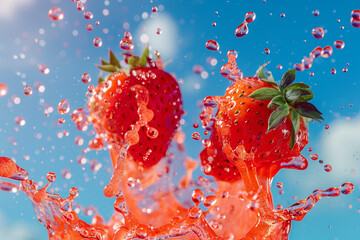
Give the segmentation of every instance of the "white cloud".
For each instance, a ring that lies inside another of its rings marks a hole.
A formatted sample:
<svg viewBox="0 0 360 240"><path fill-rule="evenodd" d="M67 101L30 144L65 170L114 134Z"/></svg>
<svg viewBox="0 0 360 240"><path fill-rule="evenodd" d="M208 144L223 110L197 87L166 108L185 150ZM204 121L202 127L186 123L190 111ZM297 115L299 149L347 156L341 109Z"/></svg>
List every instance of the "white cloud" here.
<svg viewBox="0 0 360 240"><path fill-rule="evenodd" d="M15 17L16 17L16 13L20 8L32 3L34 1L32 0L0 0L0 19L9 20Z"/></svg>
<svg viewBox="0 0 360 240"><path fill-rule="evenodd" d="M329 124L330 129L325 131L322 135L321 142L321 158L323 158L325 162L323 163L329 163L332 167L332 176L338 179L342 179L346 181L350 179L360 179L360 115L350 120L342 119L336 120Z"/></svg>
<svg viewBox="0 0 360 240"><path fill-rule="evenodd" d="M148 40L149 44L152 48L152 53L156 50L160 52L162 59L167 60L171 58L174 58L176 54L179 47L178 42L178 32L176 24L174 20L169 16L162 13L157 16L148 18L139 28L136 35L138 39L139 39L143 42ZM156 33L158 28L162 29L161 30L161 34Z"/></svg>
<svg viewBox="0 0 360 240"><path fill-rule="evenodd" d="M19 223L9 224L10 221L7 218L4 214L0 212L0 238L2 239L17 240L32 240L39 239L39 234L34 227L31 226L24 223Z"/></svg>

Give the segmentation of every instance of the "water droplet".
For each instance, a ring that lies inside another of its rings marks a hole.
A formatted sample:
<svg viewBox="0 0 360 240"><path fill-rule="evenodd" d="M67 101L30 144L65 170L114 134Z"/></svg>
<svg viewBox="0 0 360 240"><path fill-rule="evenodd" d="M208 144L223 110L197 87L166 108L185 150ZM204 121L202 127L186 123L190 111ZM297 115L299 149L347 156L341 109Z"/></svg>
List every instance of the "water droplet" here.
<svg viewBox="0 0 360 240"><path fill-rule="evenodd" d="M343 72L347 72L348 70L348 68L344 67L342 70Z"/></svg>
<svg viewBox="0 0 360 240"><path fill-rule="evenodd" d="M39 81L37 83L36 81L34 85L36 90L37 91L40 93L43 93L45 91L45 87L43 83Z"/></svg>
<svg viewBox="0 0 360 240"><path fill-rule="evenodd" d="M190 208L188 213L190 218L194 219L198 219L201 216L202 212L200 208L196 206L194 206Z"/></svg>
<svg viewBox="0 0 360 240"><path fill-rule="evenodd" d="M62 178L66 179L68 179L66 180L71 179L72 175L69 169L66 168L62 170L61 173Z"/></svg>
<svg viewBox="0 0 360 240"><path fill-rule="evenodd" d="M15 123L19 126L23 126L27 123L26 122L25 118L21 117L22 116L19 116L15 117Z"/></svg>
<svg viewBox="0 0 360 240"><path fill-rule="evenodd" d="M341 193L346 195L351 193L354 189L354 185L352 183L348 182L345 183L340 186L340 189Z"/></svg>
<svg viewBox="0 0 360 240"><path fill-rule="evenodd" d="M163 32L162 31L161 28L157 28L156 30L156 34L159 35Z"/></svg>
<svg viewBox="0 0 360 240"><path fill-rule="evenodd" d="M267 55L270 54L270 49L266 48L265 49L264 48L265 52Z"/></svg>
<svg viewBox="0 0 360 240"><path fill-rule="evenodd" d="M84 73L82 76L81 81L82 79L82 82L86 84L90 82L91 81L91 77L88 73Z"/></svg>
<svg viewBox="0 0 360 240"><path fill-rule="evenodd" d="M84 14L84 18L88 20L93 18L93 14L91 12L87 11L85 11Z"/></svg>
<svg viewBox="0 0 360 240"><path fill-rule="evenodd" d="M124 38L120 41L119 45L121 49L126 50L132 50L134 47L134 45L132 41L132 36L130 32L125 32L124 34Z"/></svg>
<svg viewBox="0 0 360 240"><path fill-rule="evenodd" d="M7 94L8 88L6 84L2 83L0 83L0 97L5 96Z"/></svg>
<svg viewBox="0 0 360 240"><path fill-rule="evenodd" d="M70 187L69 194L72 196L77 197L79 195L79 191L76 187L72 187L71 189Z"/></svg>
<svg viewBox="0 0 360 240"><path fill-rule="evenodd" d="M41 65L39 65L39 71L44 74L49 74L50 70L47 65L43 64Z"/></svg>
<svg viewBox="0 0 360 240"><path fill-rule="evenodd" d="M201 189L195 189L192 193L192 201L197 205L199 205L204 199L204 194Z"/></svg>
<svg viewBox="0 0 360 240"><path fill-rule="evenodd" d="M331 46L325 46L323 50L323 55L322 53L321 57L327 58L331 56L333 52L333 50Z"/></svg>
<svg viewBox="0 0 360 240"><path fill-rule="evenodd" d="M77 10L79 11L83 11L84 9L84 5L80 2L78 2L77 5Z"/></svg>
<svg viewBox="0 0 360 240"><path fill-rule="evenodd" d="M96 37L95 39L94 37L93 43L95 47L101 47L102 45L102 39L98 37Z"/></svg>
<svg viewBox="0 0 360 240"><path fill-rule="evenodd" d="M68 100L66 99L64 100L63 100L58 104L58 108L57 109L60 114L65 114L69 113L70 109L70 105Z"/></svg>
<svg viewBox="0 0 360 240"><path fill-rule="evenodd" d="M336 74L336 69L334 68L331 69L331 74Z"/></svg>
<svg viewBox="0 0 360 240"><path fill-rule="evenodd" d="M215 40L208 40L205 45L208 50L215 51L219 51L220 46L219 45Z"/></svg>
<svg viewBox="0 0 360 240"><path fill-rule="evenodd" d="M209 207L214 206L217 200L216 196L212 195L210 195L208 196L204 199L203 205L206 207Z"/></svg>
<svg viewBox="0 0 360 240"><path fill-rule="evenodd" d="M324 30L320 27L316 27L318 28L314 28L312 31L313 36L317 39L320 39L324 37Z"/></svg>
<svg viewBox="0 0 360 240"><path fill-rule="evenodd" d="M351 13L351 16L352 18L360 20L360 10L356 9L357 10L353 10Z"/></svg>
<svg viewBox="0 0 360 240"><path fill-rule="evenodd" d="M327 130L329 129L329 125L327 123L325 126L326 131Z"/></svg>
<svg viewBox="0 0 360 240"><path fill-rule="evenodd" d="M245 16L245 21L248 23L250 23L254 21L256 17L256 14L253 12L247 12Z"/></svg>
<svg viewBox="0 0 360 240"><path fill-rule="evenodd" d="M28 96L32 95L32 91L33 92L31 87L32 86L28 85L24 88L24 94Z"/></svg>
<svg viewBox="0 0 360 240"><path fill-rule="evenodd" d="M65 123L65 119L63 118L59 118L58 121L59 124L61 124Z"/></svg>
<svg viewBox="0 0 360 240"><path fill-rule="evenodd" d="M236 37L238 37L239 38L244 36L248 34L249 30L247 26L247 22L245 20L243 23L236 28L235 33Z"/></svg>
<svg viewBox="0 0 360 240"><path fill-rule="evenodd" d="M280 17L284 18L285 17L285 13L281 13L280 16Z"/></svg>
<svg viewBox="0 0 360 240"><path fill-rule="evenodd" d="M317 155L319 154L310 154L309 157L313 160L317 160L319 156Z"/></svg>
<svg viewBox="0 0 360 240"><path fill-rule="evenodd" d="M332 166L328 164L324 165L324 169L327 173L328 172L332 171Z"/></svg>
<svg viewBox="0 0 360 240"><path fill-rule="evenodd" d="M95 28L94 27L92 24L87 24L86 26L86 30L91 31Z"/></svg>
<svg viewBox="0 0 360 240"><path fill-rule="evenodd" d="M320 13L319 10L314 10L316 11L312 11L313 15L315 16L319 16Z"/></svg>
<svg viewBox="0 0 360 240"><path fill-rule="evenodd" d="M212 26L215 27L216 26L216 22L212 22Z"/></svg>
<svg viewBox="0 0 360 240"><path fill-rule="evenodd" d="M46 177L49 182L55 182L56 178L56 174L53 172L48 172Z"/></svg>
<svg viewBox="0 0 360 240"><path fill-rule="evenodd" d="M343 49L345 47L345 43L343 41L339 40L338 40L334 42L334 46L338 49Z"/></svg>
<svg viewBox="0 0 360 240"><path fill-rule="evenodd" d="M155 6L152 7L152 12L157 12L158 10L159 9Z"/></svg>
<svg viewBox="0 0 360 240"><path fill-rule="evenodd" d="M61 8L55 7L57 8L53 8L49 10L48 14L50 19L54 21L58 21L63 19L64 17L64 16L63 12Z"/></svg>
<svg viewBox="0 0 360 240"><path fill-rule="evenodd" d="M194 132L191 137L193 138L191 139L197 140L201 140L201 137L199 133L195 132Z"/></svg>
<svg viewBox="0 0 360 240"><path fill-rule="evenodd" d="M351 17L351 21L350 21L352 25L353 26L357 28L360 28L360 19L352 18Z"/></svg>

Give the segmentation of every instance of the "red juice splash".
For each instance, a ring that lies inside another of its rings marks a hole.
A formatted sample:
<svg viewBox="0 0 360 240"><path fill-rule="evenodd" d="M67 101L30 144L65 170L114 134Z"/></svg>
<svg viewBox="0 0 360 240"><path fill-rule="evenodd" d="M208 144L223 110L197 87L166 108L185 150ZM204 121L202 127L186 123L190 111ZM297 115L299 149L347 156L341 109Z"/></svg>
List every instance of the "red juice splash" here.
<svg viewBox="0 0 360 240"><path fill-rule="evenodd" d="M96 211L90 224L82 221L73 209L74 201L80 192L74 187L69 190L69 197L62 199L60 195L47 192L48 187L57 179L53 172L47 174L48 183L40 189L35 181L28 180L28 173L14 163L10 158L0 157L0 177L21 181L20 187L12 183L0 181L1 190L10 191L22 190L32 202L39 221L45 225L49 233L49 239L207 239L288 239L292 220L301 221L309 210L323 197L334 197L351 193L354 187L351 183L345 183L339 188L330 188L324 191L316 190L308 197L282 210L274 209L270 187L273 178L280 169L285 168L301 170L307 168L307 160L301 156L290 159L283 159L274 164L269 162L261 166L249 164L254 158L254 154L246 151L241 144L234 150L229 143L229 129L223 128L219 129L223 145L223 153L240 174L235 181L210 181L200 176L196 182L197 188L192 191L192 174L197 162L185 157L186 175L176 184L171 178L172 162L162 160L154 166L145 168L134 161L129 148L140 142L139 132L143 127L150 138L156 139L159 131L149 125L154 116L149 104L149 89L140 85L133 85L130 89L134 94L135 102L138 109L134 113L138 118L131 129L125 132L122 144L112 144L110 151L114 169L110 183L103 189L106 197L115 197L113 215L107 223ZM203 111L200 116L204 128L211 131L213 122L218 121L214 112L215 108L228 107L231 102L222 96L205 98ZM225 76L235 82L243 81L241 71L237 68L235 51L230 51L228 55L229 63L225 64L221 73L228 72ZM70 117L80 130L90 122L89 117L82 108L74 110ZM177 143L178 155L184 154L184 134L177 130L173 140ZM107 131L95 139L103 142L110 139ZM90 142L90 146L96 149L95 143ZM205 173L211 170L204 166ZM146 207L140 207L145 203Z"/></svg>

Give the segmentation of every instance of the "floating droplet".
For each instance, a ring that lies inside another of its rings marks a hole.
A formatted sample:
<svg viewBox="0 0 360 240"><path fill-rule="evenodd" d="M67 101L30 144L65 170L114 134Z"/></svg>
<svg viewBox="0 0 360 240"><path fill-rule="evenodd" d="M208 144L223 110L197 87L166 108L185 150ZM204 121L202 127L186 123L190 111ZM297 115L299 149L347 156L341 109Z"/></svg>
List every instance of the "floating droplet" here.
<svg viewBox="0 0 360 240"><path fill-rule="evenodd" d="M91 81L91 77L88 73L84 73L82 76L81 81L82 79L82 82L86 84L90 82Z"/></svg>
<svg viewBox="0 0 360 240"><path fill-rule="evenodd" d="M324 169L327 173L328 172L332 171L332 166L328 164L327 163L324 167Z"/></svg>
<svg viewBox="0 0 360 240"><path fill-rule="evenodd" d="M102 45L102 39L98 37L96 37L95 39L94 37L93 43L95 47L101 47Z"/></svg>
<svg viewBox="0 0 360 240"><path fill-rule="evenodd" d="M48 172L46 177L49 182L55 182L56 180L56 174L53 172Z"/></svg>
<svg viewBox="0 0 360 240"><path fill-rule="evenodd" d="M319 16L319 12L320 14L319 10L314 10L316 11L312 11L313 15L315 16Z"/></svg>
<svg viewBox="0 0 360 240"><path fill-rule="evenodd" d="M32 89L30 85L27 85L24 89L24 94L28 96L32 95Z"/></svg>
<svg viewBox="0 0 360 240"><path fill-rule="evenodd" d="M345 43L343 41L339 40L338 40L334 42L334 46L338 49L343 49L345 45Z"/></svg>
<svg viewBox="0 0 360 240"><path fill-rule="evenodd" d="M2 83L0 83L0 97L5 96L7 94L8 88L6 84Z"/></svg>
<svg viewBox="0 0 360 240"><path fill-rule="evenodd" d="M64 17L64 16L63 12L61 8L55 7L57 8L53 8L49 10L48 14L50 19L54 21L58 21L63 19Z"/></svg>
<svg viewBox="0 0 360 240"><path fill-rule="evenodd" d="M360 28L360 19L352 18L351 17L351 21L350 21L352 25L353 26L357 28Z"/></svg>
<svg viewBox="0 0 360 240"><path fill-rule="evenodd" d="M157 12L158 10L159 9L155 6L152 7L152 12Z"/></svg>
<svg viewBox="0 0 360 240"><path fill-rule="evenodd" d="M84 14L84 18L88 20L93 18L93 14L91 12L87 11L85 11Z"/></svg>
<svg viewBox="0 0 360 240"><path fill-rule="evenodd" d="M333 52L333 50L331 46L325 46L323 50L323 52L321 56L322 57L327 58L331 56Z"/></svg>
<svg viewBox="0 0 360 240"><path fill-rule="evenodd" d="M84 5L80 2L78 2L77 5L77 10L79 11L83 11L84 9Z"/></svg>
<svg viewBox="0 0 360 240"><path fill-rule="evenodd" d="M205 45L208 50L215 51L219 51L220 46L219 45L215 40L209 40L205 43L207 44Z"/></svg>
<svg viewBox="0 0 360 240"><path fill-rule="evenodd" d="M244 36L247 35L249 30L247 26L247 22L245 20L243 23L236 28L235 33L236 37L238 37L239 38Z"/></svg>
<svg viewBox="0 0 360 240"><path fill-rule="evenodd" d="M163 32L162 31L161 28L157 28L156 30L156 34L159 35Z"/></svg>
<svg viewBox="0 0 360 240"><path fill-rule="evenodd" d="M59 124L61 124L65 123L65 119L63 118L59 118L58 121Z"/></svg>
<svg viewBox="0 0 360 240"><path fill-rule="evenodd" d="M334 68L331 69L331 74L336 74L336 69Z"/></svg>
<svg viewBox="0 0 360 240"><path fill-rule="evenodd" d="M95 28L94 27L92 24L87 24L86 26L86 30L91 31Z"/></svg>
<svg viewBox="0 0 360 240"><path fill-rule="evenodd" d="M347 72L348 70L348 68L344 67L342 70L343 72Z"/></svg>
<svg viewBox="0 0 360 240"><path fill-rule="evenodd" d="M351 193L354 189L354 185L352 183L348 182L345 183L340 186L340 189L341 193L346 195Z"/></svg>
<svg viewBox="0 0 360 240"><path fill-rule="evenodd" d="M280 16L280 17L284 18L285 17L285 13L281 13Z"/></svg>
<svg viewBox="0 0 360 240"><path fill-rule="evenodd" d="M125 32L124 34L124 38L120 41L119 45L121 49L126 50L132 50L134 47L134 45L131 39L132 39L132 36L130 32Z"/></svg>
<svg viewBox="0 0 360 240"><path fill-rule="evenodd" d="M50 70L47 65L43 64L41 65L39 65L39 71L44 74L49 74Z"/></svg>
<svg viewBox="0 0 360 240"><path fill-rule="evenodd" d="M314 28L312 31L313 36L317 39L320 39L324 37L324 30L320 27L316 27L318 28Z"/></svg>
<svg viewBox="0 0 360 240"><path fill-rule="evenodd" d="M15 123L19 126L24 126L26 124L26 120L22 117L21 116L17 116L16 118L15 116Z"/></svg>
<svg viewBox="0 0 360 240"><path fill-rule="evenodd" d="M265 52L267 55L270 54L270 49L266 48L265 47Z"/></svg>
<svg viewBox="0 0 360 240"><path fill-rule="evenodd" d="M360 20L360 10L356 10L358 9L354 10L351 12L351 17L355 19Z"/></svg>
<svg viewBox="0 0 360 240"><path fill-rule="evenodd" d="M70 109L70 105L68 100L66 99L64 100L63 100L58 104L58 108L57 109L60 114L65 114L69 113Z"/></svg>
<svg viewBox="0 0 360 240"><path fill-rule="evenodd" d="M61 172L61 176L65 179L71 179L72 175L69 169L63 169Z"/></svg>
<svg viewBox="0 0 360 240"><path fill-rule="evenodd" d="M255 19L256 18L256 14L253 12L250 12L246 13L245 17L245 21L248 23L253 22Z"/></svg>

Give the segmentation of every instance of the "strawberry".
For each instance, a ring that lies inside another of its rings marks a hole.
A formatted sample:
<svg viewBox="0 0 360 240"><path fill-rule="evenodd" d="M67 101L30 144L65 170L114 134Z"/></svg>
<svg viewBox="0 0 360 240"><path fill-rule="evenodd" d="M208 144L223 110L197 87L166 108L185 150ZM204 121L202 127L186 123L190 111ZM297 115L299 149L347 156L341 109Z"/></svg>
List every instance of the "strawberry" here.
<svg viewBox="0 0 360 240"><path fill-rule="evenodd" d="M87 104L91 113L91 120L97 133L100 138L104 138L111 146L115 147L125 143L126 140L130 145L128 152L136 162L146 168L153 166L161 160L165 155L183 112L182 107L182 100L179 86L175 79L168 73L158 68L154 61L148 58L148 49L146 48L141 58L125 54L125 58L131 69L125 69L121 68L119 62L110 50L110 58L109 63L101 59L102 65L98 67L102 70L111 73L105 79L99 78L99 84L96 89L94 94ZM116 164L116 159L112 161Z"/></svg>
<svg viewBox="0 0 360 240"><path fill-rule="evenodd" d="M211 143L208 147L201 152L200 157L201 161L206 173L224 181L234 181L240 179L240 175L237 169L228 159L223 151L223 135L229 138L231 149L235 150L239 146L243 147L245 151L253 156L252 160L249 164L258 167L263 167L290 161L295 157L299 157L302 150L308 142L308 131L307 124L309 120L323 120L321 113L314 105L308 102L313 98L313 93L308 85L301 83L296 83L292 84L295 79L295 70L290 70L284 74L279 86L274 80L270 72L268 79L265 75L261 67L255 77L248 77L235 81L226 91L225 95L217 101L218 110L216 116L217 119L213 125L212 133L210 137Z"/></svg>

